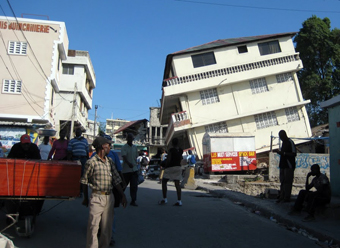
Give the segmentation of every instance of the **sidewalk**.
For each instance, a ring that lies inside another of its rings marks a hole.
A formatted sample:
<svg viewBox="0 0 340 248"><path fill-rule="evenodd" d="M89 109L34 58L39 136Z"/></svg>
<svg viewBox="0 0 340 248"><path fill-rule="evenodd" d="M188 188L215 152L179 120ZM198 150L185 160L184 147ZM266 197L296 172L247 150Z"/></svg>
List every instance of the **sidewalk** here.
<svg viewBox="0 0 340 248"><path fill-rule="evenodd" d="M294 203L294 199L291 203L276 203L276 199L272 199L260 198L233 191L226 189L221 186L217 186L212 183L217 181L194 178L199 190L200 189L206 191L215 196L221 198L226 198L239 205L246 208L250 211L270 219L279 224L284 226L289 230L300 233L303 235L320 243L321 247L340 247L340 197L332 197L330 207L323 212L315 215L316 221L310 222L303 222L302 219L308 214L303 212L302 212L301 216L291 216L287 214Z"/></svg>

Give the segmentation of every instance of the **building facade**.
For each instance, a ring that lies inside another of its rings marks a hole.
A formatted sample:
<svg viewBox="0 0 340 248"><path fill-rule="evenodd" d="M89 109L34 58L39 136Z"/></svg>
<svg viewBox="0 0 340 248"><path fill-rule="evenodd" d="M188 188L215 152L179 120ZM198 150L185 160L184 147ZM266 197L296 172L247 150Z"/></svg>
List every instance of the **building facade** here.
<svg viewBox="0 0 340 248"><path fill-rule="evenodd" d="M96 84L94 70L88 52L69 50L69 42L66 27L64 22L0 16L0 31L3 45L0 49L1 63L0 69L1 87L0 97L2 104L0 111L0 135L3 136L2 129L9 130L20 129L18 136L22 133L29 133L37 139L35 130L39 127L50 127L58 130L67 127L70 134L71 121L75 127L84 128L87 124L87 111L92 108L93 90Z"/></svg>
<svg viewBox="0 0 340 248"><path fill-rule="evenodd" d="M305 106L311 101L303 99L297 75L303 64L295 50L292 39L295 33L286 33L220 40L219 40L167 55L162 86L162 92L160 118L161 125L169 124L164 143L169 144L172 138L178 137L183 148L195 147L198 156L202 159L202 143L203 135L207 132L250 133L255 135L256 153L269 152L271 136L278 136L278 132L282 129L286 130L289 137L311 137L311 130ZM273 149L278 148L278 139L274 139ZM295 140L296 145L305 141Z"/></svg>
<svg viewBox="0 0 340 248"><path fill-rule="evenodd" d="M161 125L159 120L160 112L160 107L150 107L150 108L149 131L148 129L149 135L148 134L149 140L148 142L149 146L149 150L150 156L157 154L158 153L160 149L165 148L165 137L167 129L167 125Z"/></svg>
<svg viewBox="0 0 340 248"><path fill-rule="evenodd" d="M115 134L115 132L126 124L130 122L131 121L120 119L106 119L106 124L105 129L106 134L112 137L113 141L117 143L124 143L125 141L123 135L122 137L122 133L119 133Z"/></svg>
<svg viewBox="0 0 340 248"><path fill-rule="evenodd" d="M339 142L340 134L340 122L339 118L340 114L340 95L332 98L328 100L321 103L320 104L321 107L328 111L329 129L329 141L330 163L330 180L332 192L332 195L336 196L340 196L340 185L339 187L340 179L340 166L339 168L340 160L340 146Z"/></svg>

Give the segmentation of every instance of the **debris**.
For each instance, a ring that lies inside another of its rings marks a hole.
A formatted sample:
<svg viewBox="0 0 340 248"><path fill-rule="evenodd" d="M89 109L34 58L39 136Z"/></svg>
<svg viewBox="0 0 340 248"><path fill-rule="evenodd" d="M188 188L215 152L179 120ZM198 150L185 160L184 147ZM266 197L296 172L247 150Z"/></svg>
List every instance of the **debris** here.
<svg viewBox="0 0 340 248"><path fill-rule="evenodd" d="M294 232L298 232L298 229L295 227L293 227L287 226L287 229Z"/></svg>
<svg viewBox="0 0 340 248"><path fill-rule="evenodd" d="M258 211L253 212L256 213L254 214L261 215L261 212L257 210Z"/></svg>
<svg viewBox="0 0 340 248"><path fill-rule="evenodd" d="M244 206L244 203L240 202L234 202L234 204L242 206Z"/></svg>
<svg viewBox="0 0 340 248"><path fill-rule="evenodd" d="M276 223L278 221L272 216L271 215L270 220Z"/></svg>

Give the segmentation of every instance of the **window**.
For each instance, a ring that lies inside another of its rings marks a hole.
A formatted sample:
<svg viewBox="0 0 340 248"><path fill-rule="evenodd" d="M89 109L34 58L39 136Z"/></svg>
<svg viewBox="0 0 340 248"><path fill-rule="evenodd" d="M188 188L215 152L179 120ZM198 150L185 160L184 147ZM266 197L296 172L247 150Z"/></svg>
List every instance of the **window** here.
<svg viewBox="0 0 340 248"><path fill-rule="evenodd" d="M241 53L247 53L248 52L247 47L246 45L242 46L238 46L238 52Z"/></svg>
<svg viewBox="0 0 340 248"><path fill-rule="evenodd" d="M193 55L192 56L191 55L194 68L205 66L209 65L216 64L216 62L215 57L213 52L208 52L208 53Z"/></svg>
<svg viewBox="0 0 340 248"><path fill-rule="evenodd" d="M273 41L261 43L258 44L259 50L261 55L265 55L270 54L277 53L281 52L280 45L279 47L279 43L276 39L275 41Z"/></svg>
<svg viewBox="0 0 340 248"><path fill-rule="evenodd" d="M27 43L25 42L10 41L9 43L8 50L8 54L27 55Z"/></svg>
<svg viewBox="0 0 340 248"><path fill-rule="evenodd" d="M200 95L202 102L203 105L206 105L215 103L219 102L219 98L218 97L216 88L212 89L206 90L203 91L200 91Z"/></svg>
<svg viewBox="0 0 340 248"><path fill-rule="evenodd" d="M286 73L276 75L277 82L280 83L289 81L293 80L292 76L290 72Z"/></svg>
<svg viewBox="0 0 340 248"><path fill-rule="evenodd" d="M221 122L219 123L213 124L206 126L205 127L205 131L208 133L226 133L228 132L227 125L225 122Z"/></svg>
<svg viewBox="0 0 340 248"><path fill-rule="evenodd" d="M295 107L289 107L291 108L286 108L285 110L288 122L290 122L299 121L300 119L297 108Z"/></svg>
<svg viewBox="0 0 340 248"><path fill-rule="evenodd" d="M266 79L264 78L260 78L258 79L250 80L250 85L252 92L252 94L256 94L269 91L267 86Z"/></svg>
<svg viewBox="0 0 340 248"><path fill-rule="evenodd" d="M64 74L73 75L74 73L74 65L63 64L65 65L63 65L63 69L62 73Z"/></svg>
<svg viewBox="0 0 340 248"><path fill-rule="evenodd" d="M277 119L275 113L276 112L266 112L268 113L259 114L254 116L255 118L256 125L257 129L261 129L266 128L272 126L278 125Z"/></svg>
<svg viewBox="0 0 340 248"><path fill-rule="evenodd" d="M3 88L2 92L5 93L15 93L20 94L21 92L22 83L21 81L13 80L4 80L3 83Z"/></svg>

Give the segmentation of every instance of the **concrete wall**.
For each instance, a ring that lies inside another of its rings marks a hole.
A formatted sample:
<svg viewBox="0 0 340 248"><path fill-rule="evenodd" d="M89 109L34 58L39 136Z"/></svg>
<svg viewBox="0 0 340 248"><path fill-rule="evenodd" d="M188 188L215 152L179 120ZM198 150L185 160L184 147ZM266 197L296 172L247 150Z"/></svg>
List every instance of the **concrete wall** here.
<svg viewBox="0 0 340 248"><path fill-rule="evenodd" d="M332 166L331 169L331 180L332 194L338 196L340 196L340 163L339 165L340 157L340 145L339 141L340 135L340 127L338 126L340 113L340 106L338 103L336 106L328 108L329 118L330 141L330 162Z"/></svg>
<svg viewBox="0 0 340 248"><path fill-rule="evenodd" d="M310 170L311 165L316 163L320 165L321 172L325 174L330 178L330 160L328 154L320 154L302 153L298 153L296 157L296 167L294 175L294 183L305 183L306 176ZM279 182L279 162L280 156L276 153L269 153L269 181L275 181Z"/></svg>

